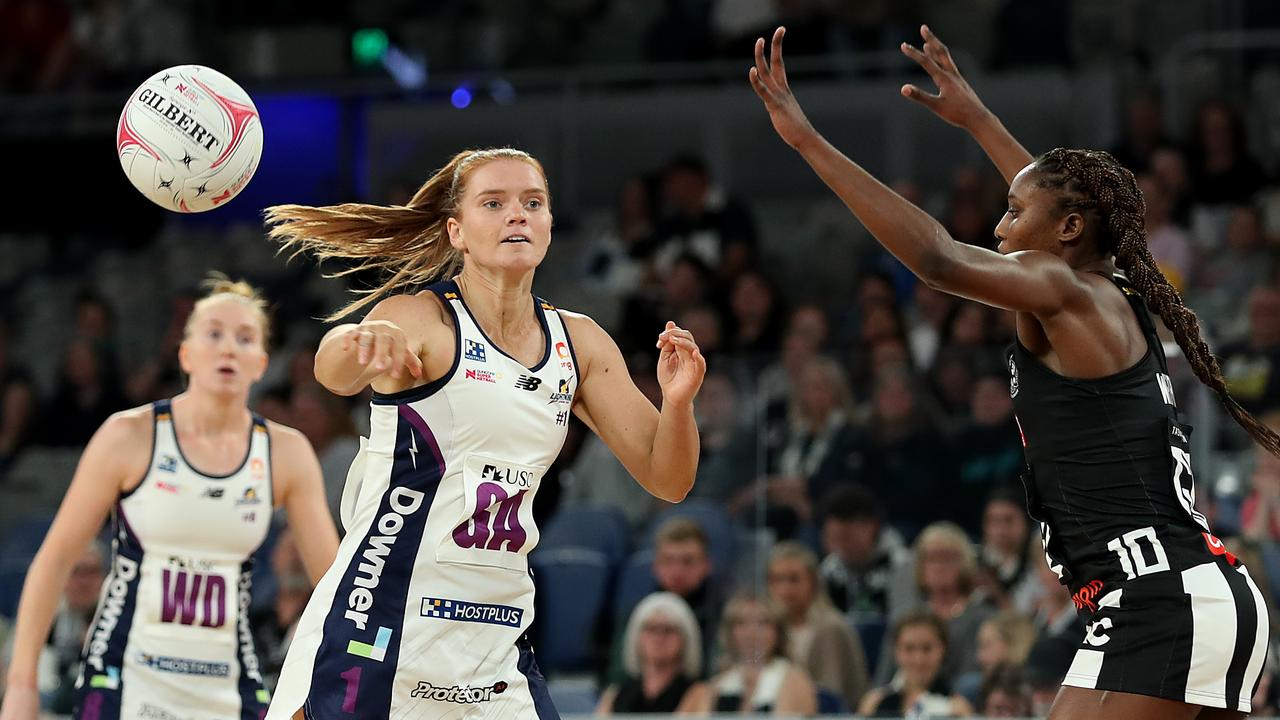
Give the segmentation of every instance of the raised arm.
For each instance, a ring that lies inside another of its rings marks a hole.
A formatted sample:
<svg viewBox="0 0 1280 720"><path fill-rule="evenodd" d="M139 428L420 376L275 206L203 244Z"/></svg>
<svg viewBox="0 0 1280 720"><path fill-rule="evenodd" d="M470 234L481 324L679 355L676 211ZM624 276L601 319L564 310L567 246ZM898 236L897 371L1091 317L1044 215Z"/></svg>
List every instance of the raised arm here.
<svg viewBox="0 0 1280 720"><path fill-rule="evenodd" d="M977 141L1010 185L1018 172L1032 162L1033 157L1012 135L985 105L959 71L948 49L931 31L927 25L922 25L920 31L923 42L922 48L917 48L905 42L901 45L902 52L921 66L928 74L938 88L938 94L931 94L912 84L903 85L901 91L904 96L921 104L946 121L969 132Z"/></svg>
<svg viewBox="0 0 1280 720"><path fill-rule="evenodd" d="M639 483L651 494L669 502L680 502L692 488L700 450L700 442L693 412L693 399L701 384L707 366L691 334L669 322L659 338L658 378L664 394L660 411L642 394L630 377L624 358L612 338L589 317L566 313L565 317L579 353L581 379L574 411L600 438Z"/></svg>
<svg viewBox="0 0 1280 720"><path fill-rule="evenodd" d="M362 322L339 325L331 329L322 340L316 354L314 373L317 380L333 393L346 396L357 394L371 384L380 392L392 392L414 386L424 374L423 359L428 353L427 343L442 332L439 305L426 295L395 295L378 302Z"/></svg>
<svg viewBox="0 0 1280 720"><path fill-rule="evenodd" d="M755 66L748 72L751 84L765 105L778 135L802 156L821 179L828 185L870 232L891 253L931 287L1000 308L1033 313L1042 318L1055 314L1073 299L1085 295L1082 282L1064 261L1052 254L1040 252L1017 252L1006 255L955 241L936 220L876 179L830 144L808 121L788 85L782 57L783 27L773 34L770 60L764 58L764 39L756 41Z"/></svg>

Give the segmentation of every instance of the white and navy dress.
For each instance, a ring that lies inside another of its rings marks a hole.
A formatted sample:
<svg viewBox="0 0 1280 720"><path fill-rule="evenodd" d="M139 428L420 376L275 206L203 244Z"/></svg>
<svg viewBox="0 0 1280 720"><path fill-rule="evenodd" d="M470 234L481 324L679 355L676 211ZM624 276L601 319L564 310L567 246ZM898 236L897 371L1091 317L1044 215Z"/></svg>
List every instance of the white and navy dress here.
<svg viewBox="0 0 1280 720"><path fill-rule="evenodd" d="M535 718L558 718L525 636L534 614L534 589L527 556L540 540L531 507L543 476L562 448L578 380L576 359L564 321L553 306L534 298L534 311L546 341L540 362L528 368L491 343L470 313L455 283L448 281L430 287L452 314L456 331L453 367L441 378L418 388L372 398L370 437L352 467L344 493L342 520L347 531L334 564L318 585L304 613L285 662L268 718L285 720L301 706L312 720L363 718Z"/></svg>
<svg viewBox="0 0 1280 720"><path fill-rule="evenodd" d="M75 717L84 720L154 719L159 720L260 720L270 700L261 676L248 621L252 556L267 536L273 512L269 433L263 418L253 415L247 453L237 470L225 475L207 475L194 467L184 458L175 430L170 400L154 402L154 438L150 466L138 487L122 495L113 511L115 531L111 572L105 580L97 611L85 643L77 686Z"/></svg>

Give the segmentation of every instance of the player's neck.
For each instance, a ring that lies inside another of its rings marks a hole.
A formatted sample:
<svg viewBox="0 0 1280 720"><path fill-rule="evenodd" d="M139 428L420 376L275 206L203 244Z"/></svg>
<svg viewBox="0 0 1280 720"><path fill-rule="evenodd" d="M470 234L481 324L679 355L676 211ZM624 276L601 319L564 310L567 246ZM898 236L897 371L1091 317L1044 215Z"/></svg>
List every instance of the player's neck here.
<svg viewBox="0 0 1280 720"><path fill-rule="evenodd" d="M174 416L178 417L184 433L203 435L213 435L225 433L237 433L243 431L249 414L243 398L188 391L173 398Z"/></svg>
<svg viewBox="0 0 1280 720"><path fill-rule="evenodd" d="M511 282L502 276L479 273L470 273L464 270L457 278L457 283L468 307L487 333L496 343L505 338L519 337L529 332L534 316L531 289L532 275Z"/></svg>

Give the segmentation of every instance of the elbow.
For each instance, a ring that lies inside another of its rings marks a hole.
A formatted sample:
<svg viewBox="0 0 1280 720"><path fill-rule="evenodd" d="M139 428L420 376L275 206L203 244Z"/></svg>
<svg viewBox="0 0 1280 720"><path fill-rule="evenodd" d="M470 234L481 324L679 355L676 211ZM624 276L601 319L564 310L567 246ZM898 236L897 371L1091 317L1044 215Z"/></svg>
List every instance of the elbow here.
<svg viewBox="0 0 1280 720"><path fill-rule="evenodd" d="M954 269L954 261L944 249L931 250L923 256L916 271L917 277L930 288L941 291L946 291Z"/></svg>

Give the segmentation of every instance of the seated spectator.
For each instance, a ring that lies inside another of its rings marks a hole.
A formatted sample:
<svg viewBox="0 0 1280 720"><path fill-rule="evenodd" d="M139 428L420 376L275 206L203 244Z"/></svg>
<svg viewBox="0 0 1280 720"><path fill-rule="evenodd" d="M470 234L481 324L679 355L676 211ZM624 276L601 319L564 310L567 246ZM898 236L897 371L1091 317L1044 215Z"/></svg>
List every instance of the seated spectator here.
<svg viewBox="0 0 1280 720"><path fill-rule="evenodd" d="M1259 162L1253 157L1248 148L1243 115L1238 110L1223 100L1211 100L1202 104L1195 113L1189 160L1192 198L1197 205L1215 205L1246 202L1266 183L1266 174Z"/></svg>
<svg viewBox="0 0 1280 720"><path fill-rule="evenodd" d="M602 695L596 714L602 716L626 713L671 713L686 711L695 695L702 691L702 683L697 680L701 675L703 666L701 633L692 612L683 599L673 593L659 592L650 595L639 603L628 621L623 640L623 663L628 678L619 685L610 685Z"/></svg>
<svg viewBox="0 0 1280 720"><path fill-rule="evenodd" d="M1197 267L1195 284L1191 292L1193 305L1207 327L1211 328L1221 337L1238 337L1247 333L1253 320L1252 312L1247 319L1239 309L1249 303L1251 291L1267 282L1273 266L1270 249L1267 245L1260 212L1254 205L1238 205L1224 209L1226 222L1223 244L1206 253Z"/></svg>
<svg viewBox="0 0 1280 720"><path fill-rule="evenodd" d="M772 475L767 484L769 515L768 524L783 538L794 538L802 527L811 526L814 520L814 502L825 495L840 481L847 478L860 458L861 435L852 425L853 402L843 370L833 359L818 355L807 362L800 375L801 387L793 396L786 424L785 439L779 444L769 465ZM750 486L743 489L732 505L739 512L755 499L756 487Z"/></svg>
<svg viewBox="0 0 1280 720"><path fill-rule="evenodd" d="M723 502L738 492L743 477L748 477L754 471L756 460L756 437L741 421L738 394L730 377L720 372L708 372L693 405L700 437L700 455L695 484L689 496Z"/></svg>
<svg viewBox="0 0 1280 720"><path fill-rule="evenodd" d="M1268 285L1261 285L1250 291L1247 302L1248 326L1247 336L1243 340L1222 344L1218 353L1223 374L1232 397L1257 418L1280 409L1280 288Z"/></svg>
<svg viewBox="0 0 1280 720"><path fill-rule="evenodd" d="M767 579L770 598L783 609L787 620L789 641L786 655L808 673L817 686L838 695L849 709L855 708L868 688L868 677L865 654L859 637L832 604L821 582L816 557L808 548L793 542L784 542L775 546L768 567Z"/></svg>
<svg viewBox="0 0 1280 720"><path fill-rule="evenodd" d="M1185 292L1193 278L1194 258L1190 237L1186 230L1174 223L1172 216L1174 209L1170 190L1161 178L1151 173L1138 176L1137 181L1145 203L1144 221L1148 239L1148 247L1160 270L1174 287L1181 292Z"/></svg>
<svg viewBox="0 0 1280 720"><path fill-rule="evenodd" d="M666 273L675 258L683 254L691 254L713 269L719 287L726 288L744 270L752 264L757 240L755 223L747 207L714 185L709 169L701 158L691 155L684 155L672 159L663 170L661 181L661 208L660 219L649 242L637 247L636 255L652 258L654 268L660 273Z"/></svg>
<svg viewBox="0 0 1280 720"><path fill-rule="evenodd" d="M918 609L900 618L894 626L891 638L894 657L898 670L886 686L872 689L863 699L858 709L858 714L872 717L937 716L963 717L972 713L969 703L961 697L951 695L942 671L943 659L948 649L947 630L942 621L926 609Z"/></svg>
<svg viewBox="0 0 1280 720"><path fill-rule="evenodd" d="M910 552L895 529L883 523L882 513L874 495L863 485L843 484L823 501L822 545L826 555L820 566L820 573L835 607L855 622L870 620L887 620L892 608L912 607L917 604L916 590L912 581Z"/></svg>
<svg viewBox="0 0 1280 720"><path fill-rule="evenodd" d="M995 612L975 590L977 563L975 547L957 525L945 521L932 524L921 533L915 544L915 576L922 600L921 607L939 618L946 628L948 650L941 674L949 686L963 673L977 670L977 635L981 624ZM883 681L893 669L892 657L884 657L890 649L886 643L876 675Z"/></svg>
<svg viewBox="0 0 1280 720"><path fill-rule="evenodd" d="M126 407L127 401L120 389L120 380L107 374L100 352L90 339L75 337L66 346L59 383L51 401L44 411L43 430L40 434L40 442L47 445L63 447L82 446L86 444L100 425L112 414Z"/></svg>
<svg viewBox="0 0 1280 720"><path fill-rule="evenodd" d="M1030 715L1041 717L1047 716L1061 688L1062 682L1073 661L1083 633L1082 627L1079 633L1072 637L1057 635L1043 635L1038 638L1029 653L1025 667L1025 676L1030 686L1032 705Z"/></svg>
<svg viewBox="0 0 1280 720"><path fill-rule="evenodd" d="M1002 668L1018 668L1023 665L1035 639L1035 629L1031 620L1015 611L1006 610L996 614L980 625L976 659L979 670L962 675L955 684L955 690L979 707L983 705L982 689L991 682Z"/></svg>
<svg viewBox="0 0 1280 720"><path fill-rule="evenodd" d="M806 672L786 658L784 649L788 646L787 625L781 609L766 600L750 595L734 597L726 606L719 634L722 651L721 662L724 670L693 696L689 707L692 712L743 713L770 714L783 716L815 714L817 710L816 689Z"/></svg>
<svg viewBox="0 0 1280 720"><path fill-rule="evenodd" d="M1280 459L1260 448L1254 448L1254 468L1251 480L1252 487L1242 504L1241 511L1241 521L1242 533L1246 539L1256 542L1280 542Z"/></svg>
<svg viewBox="0 0 1280 720"><path fill-rule="evenodd" d="M986 369L975 381L969 404L969 417L951 438L955 461L955 480L948 484L949 508L947 516L973 535L979 533L990 494L1004 486L1016 483L1026 463L1009 391L1010 383L1007 371L1002 365ZM1019 506L1024 502L1020 486L1016 499ZM1020 508L1021 515L1026 518L1026 510Z"/></svg>
<svg viewBox="0 0 1280 720"><path fill-rule="evenodd" d="M72 712L75 701L75 683L80 667L80 655L93 619L106 571L107 553L101 542L93 542L72 568L54 619L51 633L40 655L39 683L44 709L57 715L67 715Z"/></svg>
<svg viewBox="0 0 1280 720"><path fill-rule="evenodd" d="M978 712L989 718L1023 718L1032 716L1032 698L1031 689L1018 667L1007 665L997 666L983 683L979 697Z"/></svg>
<svg viewBox="0 0 1280 720"><path fill-rule="evenodd" d="M1000 609L1015 606L1025 607L1039 590L1032 566L1037 563L1043 564L1039 538L1033 536L1025 505L1024 492L1021 486L1005 485L990 493L982 517L982 543L980 551L980 574L986 582L979 581L989 600Z"/></svg>
<svg viewBox="0 0 1280 720"><path fill-rule="evenodd" d="M872 399L872 416L868 427L869 441L866 446L864 460L857 477L872 487L884 503L886 519L908 538L913 538L923 527L940 514L941 508L935 503L921 503L920 498L943 496L941 484L952 466L946 446L926 406L916 377L904 371L883 372L875 381Z"/></svg>
<svg viewBox="0 0 1280 720"><path fill-rule="evenodd" d="M278 677L298 623L312 593L312 585L300 555L295 537L290 527L286 525L280 531L270 555L271 568L276 580L275 596L270 614L266 617L258 618L257 626L260 657L264 666L264 676L268 682L268 687L273 687Z"/></svg>
<svg viewBox="0 0 1280 720"><path fill-rule="evenodd" d="M754 378L775 359L782 341L786 312L779 290L764 272L757 270L744 270L737 273L729 287L728 304L730 312L726 346L727 351L734 352L739 363Z"/></svg>
<svg viewBox="0 0 1280 720"><path fill-rule="evenodd" d="M719 621L722 599L718 585L712 577L713 570L707 537L701 526L689 518L675 517L663 523L656 531L652 572L657 589L674 594L686 602L695 617L703 644L701 655L705 662L712 656L714 631ZM610 666L607 676L610 682L619 685L625 681L623 648L625 637L619 635L614 637L611 645Z"/></svg>

